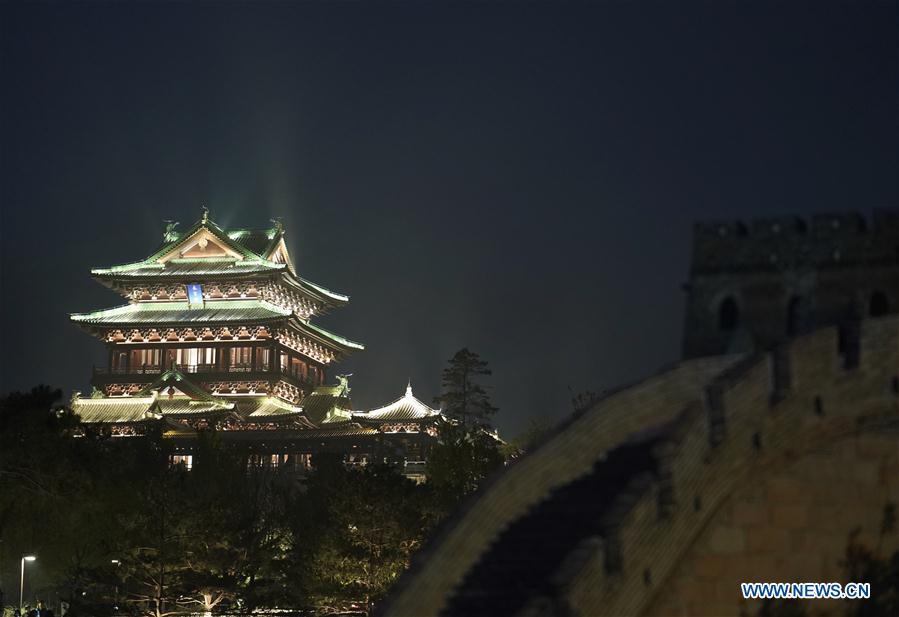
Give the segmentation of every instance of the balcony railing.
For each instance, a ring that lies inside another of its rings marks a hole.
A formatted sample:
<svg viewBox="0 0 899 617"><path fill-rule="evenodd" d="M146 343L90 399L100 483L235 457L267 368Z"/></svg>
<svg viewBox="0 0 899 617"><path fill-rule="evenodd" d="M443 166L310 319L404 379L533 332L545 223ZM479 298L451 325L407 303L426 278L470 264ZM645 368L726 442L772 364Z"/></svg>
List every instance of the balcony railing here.
<svg viewBox="0 0 899 617"><path fill-rule="evenodd" d="M113 375L146 374L158 374L164 371L160 365L140 365L142 366L130 367L116 367L112 368L94 367L94 375L104 375L106 374Z"/></svg>
<svg viewBox="0 0 899 617"><path fill-rule="evenodd" d="M176 368L183 373L195 374L210 373L232 373L271 372L268 365L258 365L254 368L252 364L239 364L223 367L213 364L176 364L169 367L164 367L160 365L146 365L108 368L104 367L94 367L93 371L94 375L155 375L160 374L168 368ZM276 372L286 375L298 377L289 371L276 369Z"/></svg>

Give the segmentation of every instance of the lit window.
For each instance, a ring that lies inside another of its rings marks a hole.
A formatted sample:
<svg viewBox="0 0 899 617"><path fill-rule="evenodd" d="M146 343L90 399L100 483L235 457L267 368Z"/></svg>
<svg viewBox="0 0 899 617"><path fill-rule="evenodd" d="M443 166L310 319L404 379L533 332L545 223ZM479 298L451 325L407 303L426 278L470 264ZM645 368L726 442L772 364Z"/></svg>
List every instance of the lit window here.
<svg viewBox="0 0 899 617"><path fill-rule="evenodd" d="M172 455L170 459L172 466L183 465L187 471L192 470L192 455Z"/></svg>

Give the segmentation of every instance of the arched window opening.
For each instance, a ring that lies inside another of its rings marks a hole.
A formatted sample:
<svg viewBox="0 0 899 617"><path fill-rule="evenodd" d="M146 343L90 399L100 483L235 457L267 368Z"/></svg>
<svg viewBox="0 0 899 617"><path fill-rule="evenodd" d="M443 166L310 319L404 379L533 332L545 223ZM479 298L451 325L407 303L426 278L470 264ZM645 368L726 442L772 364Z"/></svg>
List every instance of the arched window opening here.
<svg viewBox="0 0 899 617"><path fill-rule="evenodd" d="M798 334L802 331L803 317L803 304L801 296L793 296L790 301L788 306L787 323L786 331L788 336L794 336Z"/></svg>
<svg viewBox="0 0 899 617"><path fill-rule="evenodd" d="M869 315L873 317L886 315L889 311L889 302L886 294L880 291L875 291L871 296L869 306Z"/></svg>
<svg viewBox="0 0 899 617"><path fill-rule="evenodd" d="M735 300L731 297L726 297L719 306L718 319L719 330L724 331L731 331L735 330L739 322L739 310Z"/></svg>

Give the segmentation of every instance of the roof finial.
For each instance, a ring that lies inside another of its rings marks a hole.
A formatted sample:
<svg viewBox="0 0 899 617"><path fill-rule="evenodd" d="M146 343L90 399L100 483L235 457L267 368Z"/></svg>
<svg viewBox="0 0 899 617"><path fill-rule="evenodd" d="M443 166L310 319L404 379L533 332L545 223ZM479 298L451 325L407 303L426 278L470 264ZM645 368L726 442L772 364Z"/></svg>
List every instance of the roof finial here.
<svg viewBox="0 0 899 617"><path fill-rule="evenodd" d="M201 206L202 212L202 216L201 223L205 226L208 222L208 213L209 211L207 206L206 206L204 202Z"/></svg>
<svg viewBox="0 0 899 617"><path fill-rule="evenodd" d="M282 222L283 217L274 217L269 220L275 225L276 232L279 233L283 231L283 220Z"/></svg>
<svg viewBox="0 0 899 617"><path fill-rule="evenodd" d="M412 397L413 395L411 383L411 379L409 379L408 382L405 396L408 397Z"/></svg>
<svg viewBox="0 0 899 617"><path fill-rule="evenodd" d="M165 220L162 222L166 223L166 226L164 234L164 241L169 242L175 241L179 235L174 231L178 224L178 221L170 220Z"/></svg>

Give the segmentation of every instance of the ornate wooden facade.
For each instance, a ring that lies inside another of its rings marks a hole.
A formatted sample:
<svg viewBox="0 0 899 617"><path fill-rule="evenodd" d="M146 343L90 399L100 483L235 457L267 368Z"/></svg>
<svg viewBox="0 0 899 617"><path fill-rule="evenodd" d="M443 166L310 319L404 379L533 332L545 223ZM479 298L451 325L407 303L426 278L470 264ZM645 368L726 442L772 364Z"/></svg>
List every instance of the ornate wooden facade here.
<svg viewBox="0 0 899 617"><path fill-rule="evenodd" d="M349 298L300 277L295 271L280 222L267 230L224 229L209 219L204 208L203 218L184 232L176 231L177 222L167 225L161 246L143 261L92 270L93 277L129 301L115 308L71 315L71 321L107 345L107 366L93 369L91 398L73 396L72 407L81 417L86 430L103 430L113 437L143 436L149 423L163 423L165 436L179 440L180 457L190 457L191 443L199 430L217 430L229 441L242 442L258 461L307 461L317 451L344 452L348 463L357 464L381 458L383 453L407 452L398 463L420 465L441 415L411 396L411 389L391 406L368 412L353 412L345 377L335 386L325 386L328 367L364 346L311 323L314 317L347 304ZM423 477L423 470L408 469L407 475Z"/></svg>

